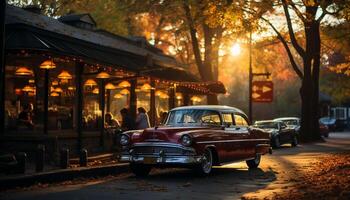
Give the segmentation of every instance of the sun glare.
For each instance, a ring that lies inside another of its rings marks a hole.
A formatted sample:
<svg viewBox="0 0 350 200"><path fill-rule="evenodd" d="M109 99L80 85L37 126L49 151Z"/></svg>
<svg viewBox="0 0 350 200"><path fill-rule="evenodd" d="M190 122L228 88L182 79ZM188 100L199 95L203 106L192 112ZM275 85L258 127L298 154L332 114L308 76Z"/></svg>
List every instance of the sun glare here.
<svg viewBox="0 0 350 200"><path fill-rule="evenodd" d="M231 46L230 51L231 55L236 56L240 54L241 52L241 48L239 44L235 43L235 44Z"/></svg>

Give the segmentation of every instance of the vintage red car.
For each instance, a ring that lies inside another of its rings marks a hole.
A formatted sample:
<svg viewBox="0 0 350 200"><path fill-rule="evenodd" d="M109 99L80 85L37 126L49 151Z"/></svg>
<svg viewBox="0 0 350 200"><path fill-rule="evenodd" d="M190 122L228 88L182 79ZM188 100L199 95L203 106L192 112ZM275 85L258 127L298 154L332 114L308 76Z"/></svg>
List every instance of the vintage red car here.
<svg viewBox="0 0 350 200"><path fill-rule="evenodd" d="M262 155L271 152L269 133L249 126L249 122L247 116L240 110L236 108L227 106L186 106L173 109L169 112L165 125L141 130L124 132L120 137L120 143L122 147L121 154L119 158L120 162L129 162L132 172L138 176L143 176L148 175L152 167L189 167L195 170L195 172L205 175L210 173L213 166L217 166L228 163L243 161L245 160L249 168L254 168L258 167Z"/></svg>

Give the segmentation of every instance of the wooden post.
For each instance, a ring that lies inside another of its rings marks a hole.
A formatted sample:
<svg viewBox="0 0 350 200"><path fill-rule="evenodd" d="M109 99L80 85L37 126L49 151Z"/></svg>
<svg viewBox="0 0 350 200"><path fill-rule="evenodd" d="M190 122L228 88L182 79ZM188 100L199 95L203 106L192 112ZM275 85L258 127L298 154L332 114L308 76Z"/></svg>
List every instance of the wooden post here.
<svg viewBox="0 0 350 200"><path fill-rule="evenodd" d="M171 108L175 108L176 93L175 84L169 88L169 110L173 109Z"/></svg>
<svg viewBox="0 0 350 200"><path fill-rule="evenodd" d="M99 102L101 112L100 123L100 146L104 146L104 131L105 113L105 81L104 79L100 79L99 87L99 91L100 103Z"/></svg>
<svg viewBox="0 0 350 200"><path fill-rule="evenodd" d="M80 153L82 149L82 128L83 120L82 122L83 102L83 87L82 82L83 66L84 66L82 62L76 62L75 67L75 83L76 89L75 93L76 101L75 107L76 105L76 131L78 136L77 139L77 152Z"/></svg>
<svg viewBox="0 0 350 200"><path fill-rule="evenodd" d="M43 129L44 134L47 135L48 133L48 109L49 93L49 69L45 69L44 86L44 110Z"/></svg>
<svg viewBox="0 0 350 200"><path fill-rule="evenodd" d="M1 0L0 11L0 131L3 135L5 131L5 19L6 5L6 1L4 0L2 2Z"/></svg>
<svg viewBox="0 0 350 200"><path fill-rule="evenodd" d="M132 79L134 80L130 80L130 84L131 84L130 88L130 92L129 107L130 105L129 110L130 114L133 119L136 119L137 101L136 90L135 92L137 84L137 79Z"/></svg>
<svg viewBox="0 0 350 200"><path fill-rule="evenodd" d="M106 109L107 113L111 112L110 111L111 97L111 90L109 89L106 90L107 94L106 92L107 96Z"/></svg>
<svg viewBox="0 0 350 200"><path fill-rule="evenodd" d="M252 64L252 31L250 31L249 42L249 84L248 86L249 88L248 92L249 94L248 115L250 122L253 122L253 118L252 113L253 113L252 108L253 110L252 99L252 83L253 79Z"/></svg>
<svg viewBox="0 0 350 200"><path fill-rule="evenodd" d="M183 95L183 105L186 106L190 105L190 98L188 93L186 92L184 92Z"/></svg>
<svg viewBox="0 0 350 200"><path fill-rule="evenodd" d="M155 83L154 79L151 79L150 86L151 84L152 89L150 91L150 117L149 115L150 119L150 123L152 127L156 125L156 113L155 96Z"/></svg>

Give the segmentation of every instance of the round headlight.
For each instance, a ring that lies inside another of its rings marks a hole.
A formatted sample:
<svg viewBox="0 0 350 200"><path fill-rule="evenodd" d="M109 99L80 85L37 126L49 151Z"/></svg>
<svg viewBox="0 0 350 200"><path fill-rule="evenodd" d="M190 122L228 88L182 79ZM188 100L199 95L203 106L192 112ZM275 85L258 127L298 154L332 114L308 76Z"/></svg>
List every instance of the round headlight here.
<svg viewBox="0 0 350 200"><path fill-rule="evenodd" d="M181 143L185 146L190 146L192 143L192 138L188 135L183 135L181 139Z"/></svg>
<svg viewBox="0 0 350 200"><path fill-rule="evenodd" d="M120 138L120 144L123 145L128 145L130 141L130 137L128 135L124 134L122 134Z"/></svg>

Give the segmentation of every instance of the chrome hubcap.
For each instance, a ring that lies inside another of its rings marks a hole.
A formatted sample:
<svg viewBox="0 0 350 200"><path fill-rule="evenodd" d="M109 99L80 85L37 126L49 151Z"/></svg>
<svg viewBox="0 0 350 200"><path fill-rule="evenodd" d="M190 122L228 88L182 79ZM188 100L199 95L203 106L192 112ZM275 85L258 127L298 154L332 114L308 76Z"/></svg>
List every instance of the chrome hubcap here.
<svg viewBox="0 0 350 200"><path fill-rule="evenodd" d="M202 163L202 168L205 173L209 173L211 171L212 165L212 159L211 152L208 150L207 150L204 155Z"/></svg>

